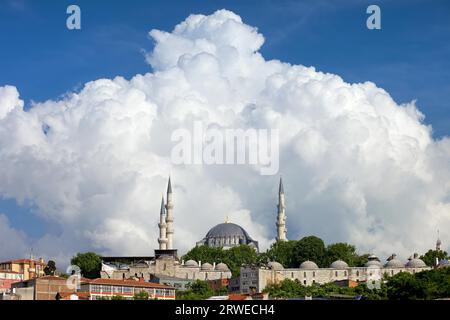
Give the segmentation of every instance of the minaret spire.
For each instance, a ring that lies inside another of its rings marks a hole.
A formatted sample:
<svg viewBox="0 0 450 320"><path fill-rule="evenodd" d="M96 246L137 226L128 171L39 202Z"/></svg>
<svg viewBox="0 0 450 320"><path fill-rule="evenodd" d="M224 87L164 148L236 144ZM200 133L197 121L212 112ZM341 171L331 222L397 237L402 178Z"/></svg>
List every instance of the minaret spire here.
<svg viewBox="0 0 450 320"><path fill-rule="evenodd" d="M286 235L287 230L286 229L286 224L285 203L285 198L282 177L280 177L279 187L278 202L277 208L278 210L277 220L276 224L277 230L277 236L276 240L279 241L285 241L287 240Z"/></svg>
<svg viewBox="0 0 450 320"><path fill-rule="evenodd" d="M167 249L167 243L166 228L167 230L166 218L165 209L164 196L162 196L161 206L160 213L160 222L158 225L160 233L160 236L158 240L159 244L159 250L163 250Z"/></svg>
<svg viewBox="0 0 450 320"><path fill-rule="evenodd" d="M166 210L166 220L167 228L166 232L167 236L167 249L173 249L173 232L174 234L173 225L173 220L174 222L173 215L172 190L171 179L169 175L169 178L167 190L167 202L165 206Z"/></svg>
<svg viewBox="0 0 450 320"><path fill-rule="evenodd" d="M436 244L436 251L440 251L441 249L441 245L442 243L440 239L439 230L437 231L438 235L438 236Z"/></svg>

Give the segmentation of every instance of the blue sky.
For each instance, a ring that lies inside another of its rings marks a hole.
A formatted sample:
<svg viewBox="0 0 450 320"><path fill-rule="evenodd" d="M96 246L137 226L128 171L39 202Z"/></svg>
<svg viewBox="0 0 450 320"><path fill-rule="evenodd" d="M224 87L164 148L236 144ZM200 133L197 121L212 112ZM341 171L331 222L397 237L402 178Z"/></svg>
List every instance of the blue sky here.
<svg viewBox="0 0 450 320"><path fill-rule="evenodd" d="M426 117L425 122L433 126L434 137L439 138L450 134L450 1L444 1L266 1L241 0L210 1L206 0L184 1L105 1L56 1L0 0L0 37L2 45L0 52L0 86L8 84L16 86L28 108L31 102L57 98L68 91L79 90L85 82L105 77L109 78L119 75L129 78L137 74L152 71L144 58L144 51L151 51L153 43L147 36L151 29L169 30L192 13L209 14L224 7L240 15L247 24L257 27L267 40L261 50L265 59L277 59L294 64L301 64L340 75L348 82L372 81L389 92L398 104L416 99L419 107ZM56 227L35 217L27 206L20 207L12 200L0 200L0 212L7 213L13 226L25 230L31 237L37 237ZM65 28L68 4L78 4L82 11L82 31L70 31ZM382 29L370 31L365 26L367 15L365 11L369 4L379 4L382 12Z"/></svg>

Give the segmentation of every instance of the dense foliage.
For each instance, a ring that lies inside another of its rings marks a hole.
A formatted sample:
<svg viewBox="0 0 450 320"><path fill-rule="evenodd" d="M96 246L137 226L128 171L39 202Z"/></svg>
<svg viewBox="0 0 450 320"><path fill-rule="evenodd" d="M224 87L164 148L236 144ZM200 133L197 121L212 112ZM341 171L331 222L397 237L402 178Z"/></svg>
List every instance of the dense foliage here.
<svg viewBox="0 0 450 320"><path fill-rule="evenodd" d="M49 260L46 266L45 265L43 272L44 270L45 275L55 275L56 267L56 265L54 261L53 260Z"/></svg>
<svg viewBox="0 0 450 320"><path fill-rule="evenodd" d="M430 250L420 257L428 266L432 267L436 265L436 258L439 260L448 259L448 255L446 251L439 250L439 251L430 249Z"/></svg>
<svg viewBox="0 0 450 320"><path fill-rule="evenodd" d="M93 252L89 252L85 253L79 253L71 259L71 264L80 267L82 276L87 278L94 279L100 277L101 265L101 257L97 254Z"/></svg>
<svg viewBox="0 0 450 320"><path fill-rule="evenodd" d="M177 292L176 298L180 300L203 300L212 296L215 294L206 281L205 281L198 280L186 286L189 288L185 291L181 291Z"/></svg>

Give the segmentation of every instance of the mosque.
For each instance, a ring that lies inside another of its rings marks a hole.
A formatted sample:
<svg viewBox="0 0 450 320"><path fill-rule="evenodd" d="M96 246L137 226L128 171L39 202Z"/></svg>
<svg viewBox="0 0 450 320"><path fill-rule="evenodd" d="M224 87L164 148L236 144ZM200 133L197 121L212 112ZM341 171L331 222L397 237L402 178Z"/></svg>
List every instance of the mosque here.
<svg viewBox="0 0 450 320"><path fill-rule="evenodd" d="M174 232L173 197L171 180L169 176L166 199L162 198L158 226L159 230L158 247L153 257L103 257L101 278L124 279L132 278L147 281L154 281L154 279L164 279L169 280L176 285L183 281L187 282L197 280L222 280L231 279L232 275L227 265L219 261L212 264L205 262L190 260L186 261L178 259L177 250L173 246ZM328 268L319 268L314 261L303 261L298 268L286 268L275 260L265 265L251 265L241 267L240 278L234 278L230 283L236 291L243 293L262 292L269 283L276 283L285 279L297 280L304 285L308 285L347 281L349 283L369 282L378 280L385 276L392 276L400 272L414 273L431 269L415 254L410 257L406 263L402 261L393 253L384 265L376 255L370 255L367 263L361 267L349 267L345 261L338 260L333 262ZM203 239L197 242L197 246L223 247L227 249L244 244L248 245L258 251L258 242L252 238L244 228L227 220L223 223L218 224L208 231ZM279 181L278 198L276 222L276 241L287 241L286 232L286 211L284 187L282 179ZM441 242L438 238L436 245L436 250L440 250Z"/></svg>

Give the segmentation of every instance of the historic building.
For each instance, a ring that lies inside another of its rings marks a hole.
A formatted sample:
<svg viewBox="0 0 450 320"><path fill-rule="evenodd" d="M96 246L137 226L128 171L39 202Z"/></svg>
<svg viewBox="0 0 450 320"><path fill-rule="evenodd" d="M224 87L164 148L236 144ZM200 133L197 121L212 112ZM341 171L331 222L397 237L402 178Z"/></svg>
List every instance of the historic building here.
<svg viewBox="0 0 450 320"><path fill-rule="evenodd" d="M116 279L121 280L133 278L134 279L142 279L146 281L156 278L162 279L170 277L170 284L183 286L186 280L208 280L227 279L231 278L231 272L226 264L222 263L213 263L213 264L190 260L186 261L180 260L177 255L177 250L173 248L174 230L173 224L174 220L173 211L174 205L171 179L169 178L166 197L166 203L162 198L159 220L159 236L158 241L159 245L159 249L155 250L155 257L104 257L101 272L101 277L105 279ZM251 239L246 232L242 229L246 239ZM178 283L175 279L179 279Z"/></svg>
<svg viewBox="0 0 450 320"><path fill-rule="evenodd" d="M262 292L267 285L273 283L277 283L285 279L296 280L306 286L317 284L323 284L331 282L345 282L349 283L370 282L374 284L385 276L392 276L400 272L405 272L414 273L431 269L415 254L408 259L408 262L404 263L393 253L387 260L386 264L382 264L379 258L374 255L370 256L367 263L362 267L349 267L345 261L339 260L335 261L327 268L319 268L315 262L311 261L303 261L298 268L287 268L275 261L270 262L266 265L262 266L247 266L241 267L240 278L232 280L234 291L238 288L241 293ZM277 241L286 241L286 222L284 189L282 179L280 179L278 197L278 208L276 224L277 230ZM438 238L436 245L436 250L440 250L441 242Z"/></svg>
<svg viewBox="0 0 450 320"><path fill-rule="evenodd" d="M244 244L252 247L258 252L258 242L251 238L247 232L240 226L236 224L232 223L227 219L224 223L219 224L210 229L206 235L201 241L197 242L197 246L205 245L211 247L222 247L226 249Z"/></svg>

